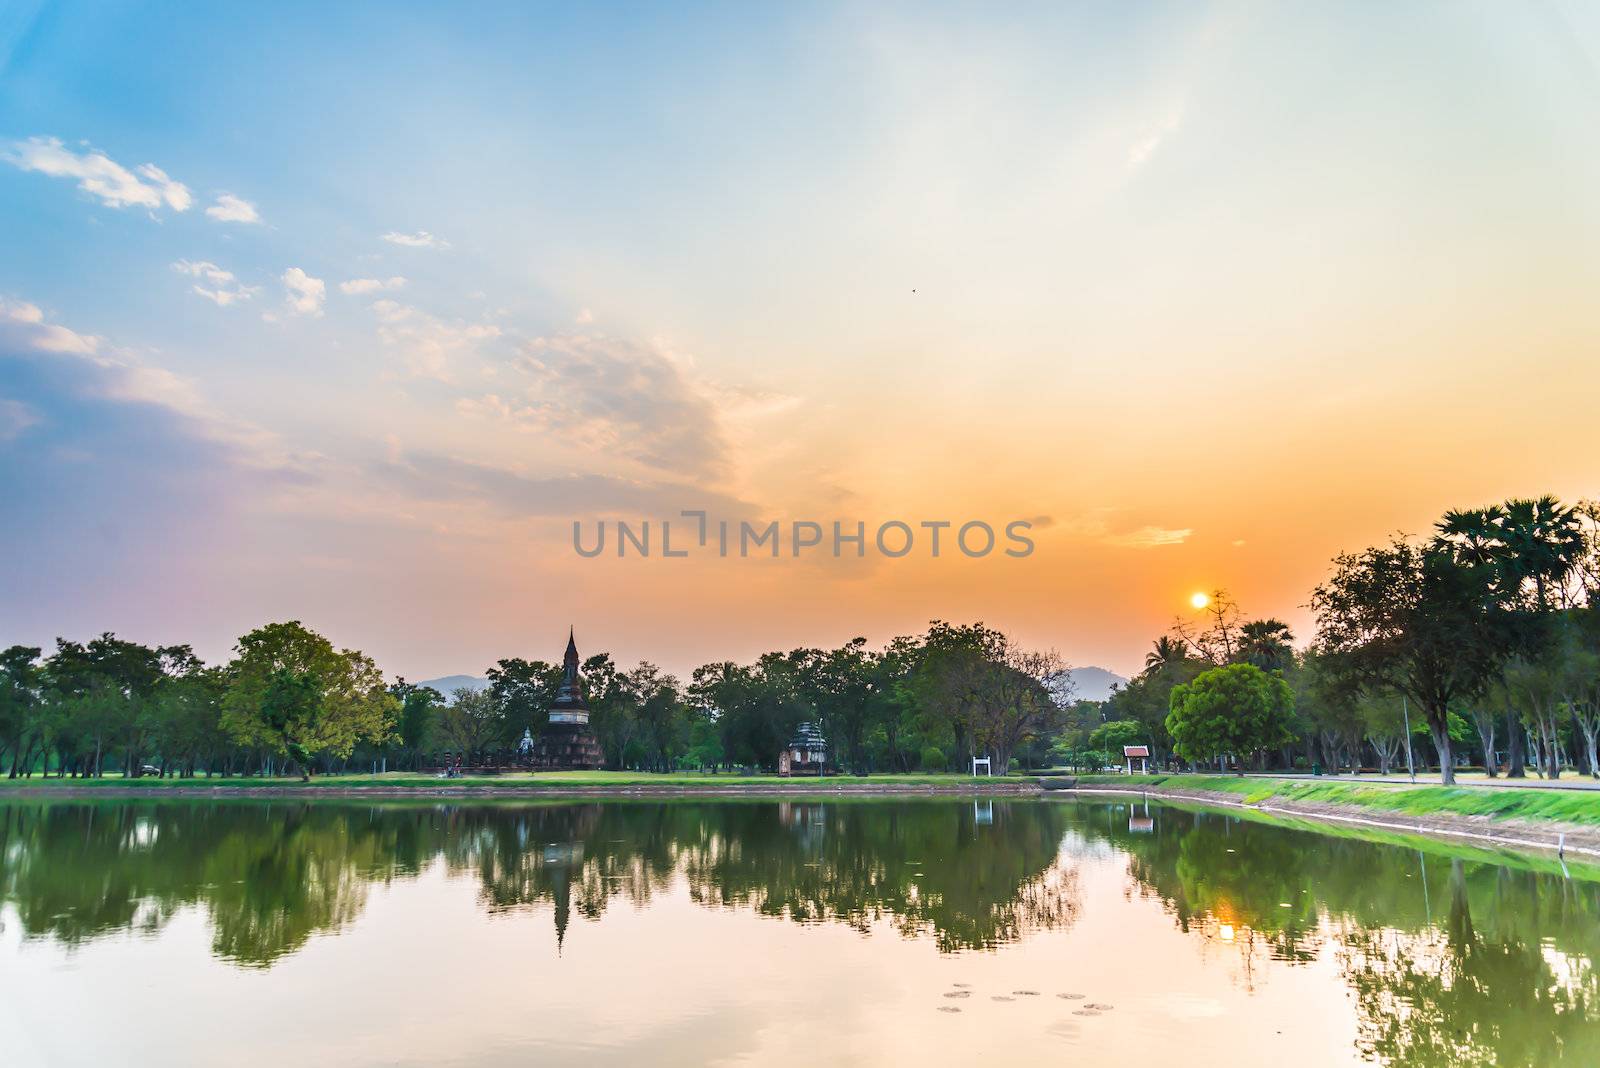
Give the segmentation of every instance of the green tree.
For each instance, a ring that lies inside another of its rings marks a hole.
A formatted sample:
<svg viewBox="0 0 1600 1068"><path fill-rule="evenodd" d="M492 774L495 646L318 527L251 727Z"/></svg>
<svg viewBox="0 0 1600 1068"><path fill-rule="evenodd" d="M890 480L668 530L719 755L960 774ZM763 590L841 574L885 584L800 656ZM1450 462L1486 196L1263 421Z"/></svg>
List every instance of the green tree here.
<svg viewBox="0 0 1600 1068"><path fill-rule="evenodd" d="M1120 753L1124 747L1143 743L1145 733L1141 724L1130 720L1114 720L1100 725L1089 733L1087 740L1091 747L1113 753Z"/></svg>
<svg viewBox="0 0 1600 1068"><path fill-rule="evenodd" d="M431 747L431 739L444 698L436 689L407 683L402 677L391 688L391 692L400 702L397 735L406 760L414 770L421 767L425 754Z"/></svg>
<svg viewBox="0 0 1600 1068"><path fill-rule="evenodd" d="M386 744L391 738L400 703L387 689L375 664L359 651L336 650L328 640L294 620L260 627L239 639L235 659L229 666L229 689L223 700L222 725L239 744L291 759L299 765L303 776L310 773L311 760L321 757L347 758L359 741ZM298 703L306 686L314 687L314 698L301 707ZM269 690L277 688L269 706Z"/></svg>
<svg viewBox="0 0 1600 1068"><path fill-rule="evenodd" d="M486 674L490 682L489 693L499 709L505 736L495 741L506 746L515 745L527 730L537 737L545 727L550 707L558 693L563 674L561 666L538 660L530 661L519 658L500 659ZM610 741L601 730L605 719L602 709L596 707L594 729L607 753L611 752ZM604 700L595 703L595 679L586 663L583 669L592 704L604 705ZM604 664L609 667L609 657L603 657ZM601 693L605 692L605 683L601 684Z"/></svg>
<svg viewBox="0 0 1600 1068"><path fill-rule="evenodd" d="M1148 674L1170 668L1190 659L1190 651L1188 645L1180 638L1164 634L1153 642L1151 651L1146 654L1144 673Z"/></svg>
<svg viewBox="0 0 1600 1068"><path fill-rule="evenodd" d="M1173 688L1167 726L1179 754L1194 764L1231 753L1239 762L1241 776L1248 756L1283 743L1292 737L1293 693L1280 674L1269 674L1250 664L1232 664L1202 672L1192 683Z"/></svg>
<svg viewBox="0 0 1600 1068"><path fill-rule="evenodd" d="M1294 663L1293 636L1288 624L1276 619L1251 620L1241 625L1238 657L1242 662L1251 663L1265 671L1285 671Z"/></svg>
<svg viewBox="0 0 1600 1068"><path fill-rule="evenodd" d="M440 741L466 762L501 744L506 732L504 709L490 691L462 687L453 692L449 701L437 710L436 728Z"/></svg>
<svg viewBox="0 0 1600 1068"><path fill-rule="evenodd" d="M657 666L648 662L642 662L626 675L626 685L634 700L641 738L646 747L653 770L669 771L688 747L690 729L689 714L677 679L661 672Z"/></svg>
<svg viewBox="0 0 1600 1068"><path fill-rule="evenodd" d="M1443 782L1455 782L1449 721L1450 709L1479 695L1498 667L1506 642L1495 612L1494 569L1464 561L1437 544L1418 546L1398 537L1388 545L1337 557L1333 576L1313 592L1312 605L1318 620L1318 644L1330 660L1330 669L1347 675L1358 686L1393 690L1407 696L1421 711L1439 755Z"/></svg>

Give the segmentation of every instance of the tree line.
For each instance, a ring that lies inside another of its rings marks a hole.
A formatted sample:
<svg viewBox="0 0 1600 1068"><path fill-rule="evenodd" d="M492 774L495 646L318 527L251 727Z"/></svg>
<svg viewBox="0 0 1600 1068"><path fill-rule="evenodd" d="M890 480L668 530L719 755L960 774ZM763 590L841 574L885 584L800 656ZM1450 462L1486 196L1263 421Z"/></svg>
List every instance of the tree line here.
<svg viewBox="0 0 1600 1068"><path fill-rule="evenodd" d="M1408 757L1425 761L1430 748L1447 783L1460 759L1474 760L1490 775L1526 776L1529 765L1551 779L1569 767L1600 778L1600 534L1600 504L1568 505L1547 496L1445 513L1426 537L1395 536L1383 544L1334 558L1329 576L1310 595L1317 631L1299 650L1288 626L1276 619L1247 620L1224 591L1212 596L1203 627L1180 623L1153 644L1143 671L1065 735L1057 750L1092 749L1096 742L1143 741L1162 759L1238 769L1376 767L1386 775Z"/></svg>
<svg viewBox="0 0 1600 1068"><path fill-rule="evenodd" d="M296 620L263 626L243 636L226 664L205 665L188 646L149 647L107 633L85 643L59 639L53 653L18 645L0 652L0 763L10 776L101 777L108 772L179 777L332 773L381 767L399 770L436 766L445 754L479 765L511 763L524 734L538 735L561 682L561 665L519 658L500 659L488 672L489 687L446 694L403 680L388 682L370 656L340 648ZM986 753L1000 769L1016 758L1036 765L1065 721L1070 684L1066 665L1055 652L1026 649L993 627L935 621L923 635L896 638L877 650L860 637L834 649L804 648L765 654L749 665L723 661L698 667L685 682L646 661L624 671L604 652L582 664L593 728L612 767L644 770L770 768L802 722L816 722L833 748L831 763L856 772L942 770Z"/></svg>
<svg viewBox="0 0 1600 1068"><path fill-rule="evenodd" d="M1103 703L1073 701L1068 667L1056 652L1025 648L998 629L935 620L923 634L898 637L875 649L860 637L837 647L768 652L751 663L705 663L683 680L646 661L624 671L604 652L582 664L595 733L613 769L769 769L802 722L816 723L829 743L831 765L859 773L960 769L975 755L989 755L995 765L1099 767L1120 761L1122 745L1148 744L1158 763L1237 769L1376 767L1385 774L1430 750L1448 782L1460 757L1496 774L1557 776L1569 767L1600 778L1600 505L1568 506L1549 496L1445 513L1426 537L1403 537L1338 557L1310 599L1317 629L1303 647L1281 619L1248 619L1223 590L1213 594L1201 623L1181 621L1153 643L1142 671ZM292 621L264 626L242 637L226 664L205 665L185 646L149 647L106 634L84 643L58 639L53 653L17 645L0 652L0 763L10 776L263 775L435 767L444 753L478 765L512 762L523 734L539 734L562 678L560 664L505 658L488 671L488 689L445 694L384 676L372 660Z"/></svg>

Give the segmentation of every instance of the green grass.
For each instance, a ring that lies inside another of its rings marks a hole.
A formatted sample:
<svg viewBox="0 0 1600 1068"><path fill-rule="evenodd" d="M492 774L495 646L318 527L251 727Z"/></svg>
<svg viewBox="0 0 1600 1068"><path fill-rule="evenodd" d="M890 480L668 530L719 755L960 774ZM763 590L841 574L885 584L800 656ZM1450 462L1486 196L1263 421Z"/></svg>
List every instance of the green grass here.
<svg viewBox="0 0 1600 1068"><path fill-rule="evenodd" d="M1215 775L1093 775L1080 777L1083 785L1149 786L1196 794L1225 794L1252 805L1271 800L1347 805L1387 814L1418 817L1449 815L1484 817L1493 820L1551 821L1579 825L1600 825L1600 791L1521 788L1447 787L1435 784L1310 782L1293 780Z"/></svg>
<svg viewBox="0 0 1600 1068"><path fill-rule="evenodd" d="M1600 883L1600 864L1578 858L1560 859L1514 847L1464 843L1417 833L1362 826L1348 826L1280 812L1267 812L1246 808L1231 810L1238 818L1263 825L1288 828L1309 834L1350 839L1400 847L1442 857L1523 869L1546 874ZM1161 799L1152 803L1165 807L1195 812L1216 810L1204 804L1171 799Z"/></svg>
<svg viewBox="0 0 1600 1068"><path fill-rule="evenodd" d="M810 791L848 786L951 786L1015 784L1032 781L1021 776L987 778L948 773L885 774L868 776L832 775L819 779L813 776L786 778L775 775L744 775L691 772L661 773L594 771L514 773L444 779L430 774L407 772L313 776L308 784L296 778L227 777L180 779L141 778L131 779L112 774L102 778L32 778L0 781L0 793L12 788L30 792L57 789L105 789L167 791L224 789L360 789L372 787L414 789L473 787L540 789L663 787L691 790L736 787L781 787Z"/></svg>

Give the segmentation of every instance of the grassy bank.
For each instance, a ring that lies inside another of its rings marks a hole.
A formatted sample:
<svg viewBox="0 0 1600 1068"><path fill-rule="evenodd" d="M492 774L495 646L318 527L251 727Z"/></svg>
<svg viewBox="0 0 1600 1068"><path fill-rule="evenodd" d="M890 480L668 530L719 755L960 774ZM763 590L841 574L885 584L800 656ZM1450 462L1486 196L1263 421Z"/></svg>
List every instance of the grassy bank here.
<svg viewBox="0 0 1600 1068"><path fill-rule="evenodd" d="M870 789L964 788L991 785L1012 788L1031 784L1033 780L1018 776L989 778L947 773L887 774L867 776L831 775L823 778L683 772L673 773L576 771L568 772L522 772L446 779L423 773L403 772L315 776L308 782L286 777L200 777L188 779L128 778L113 774L102 778L54 778L0 779L0 796L7 792L44 793L54 790L176 791L325 790L433 791L472 788L530 790L586 790L660 788L685 791L748 788L783 788L806 792L849 788Z"/></svg>
<svg viewBox="0 0 1600 1068"><path fill-rule="evenodd" d="M1600 792L1537 788L1499 789L1442 786L1433 784L1309 781L1214 775L1092 775L1080 777L1081 785L1132 788L1143 786L1198 796L1215 795L1220 799L1255 805L1276 802L1348 806L1378 815L1393 815L1423 819L1433 817L1458 817L1559 823L1600 828Z"/></svg>

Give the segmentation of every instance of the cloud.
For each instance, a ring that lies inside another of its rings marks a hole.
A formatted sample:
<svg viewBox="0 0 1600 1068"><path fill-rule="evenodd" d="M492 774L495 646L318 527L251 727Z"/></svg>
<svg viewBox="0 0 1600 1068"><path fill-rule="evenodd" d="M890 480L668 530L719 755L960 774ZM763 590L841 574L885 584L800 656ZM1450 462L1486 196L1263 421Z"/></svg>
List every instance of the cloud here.
<svg viewBox="0 0 1600 1068"><path fill-rule="evenodd" d="M38 414L26 404L0 396L0 443L13 440L30 427L37 425L40 421Z"/></svg>
<svg viewBox="0 0 1600 1068"><path fill-rule="evenodd" d="M501 336L500 328L492 324L445 321L413 307L386 298L372 302L371 309L379 321L378 336L384 344L400 349L404 354L407 372L412 376L447 382L454 380L456 356L474 348L477 344Z"/></svg>
<svg viewBox="0 0 1600 1068"><path fill-rule="evenodd" d="M1181 544L1193 534L1193 530L1189 528L1167 528L1151 525L1147 525L1125 533L1106 536L1103 540L1110 545L1131 548L1153 548Z"/></svg>
<svg viewBox="0 0 1600 1068"><path fill-rule="evenodd" d="M176 212L186 211L194 200L187 186L172 179L159 167L146 163L131 171L96 150L75 151L53 137L34 137L24 141L13 142L4 155L5 160L25 171L37 172L52 177L76 179L80 190L98 198L105 205L117 208L140 206L153 211L165 206Z"/></svg>
<svg viewBox="0 0 1600 1068"><path fill-rule="evenodd" d="M507 518L561 517L566 518L614 515L639 516L675 516L685 509L704 509L718 516L736 518L755 514L751 504L698 486L666 480L638 480L603 474L581 474L546 477L438 454L400 454L395 450L368 470L369 477L407 499L443 503L473 503Z"/></svg>
<svg viewBox="0 0 1600 1068"><path fill-rule="evenodd" d="M392 231L381 235L383 240L396 245L413 248L446 249L450 248L449 242L426 231L421 231L411 234Z"/></svg>
<svg viewBox="0 0 1600 1068"><path fill-rule="evenodd" d="M252 203L228 193L222 193L217 196L213 205L204 210L207 217L220 222L231 222L249 224L256 224L261 222L256 206Z"/></svg>
<svg viewBox="0 0 1600 1068"><path fill-rule="evenodd" d="M208 261L196 261L180 260L171 265L174 271L199 279L192 287L193 292L223 307L246 300L259 291L259 287L249 287L239 284L232 273ZM210 288L200 283L208 283Z"/></svg>
<svg viewBox="0 0 1600 1068"><path fill-rule="evenodd" d="M1187 108L1187 99L1180 98L1161 118L1136 141L1129 151L1127 159L1127 170L1132 171L1138 170L1152 157L1165 141L1181 127L1185 117Z"/></svg>
<svg viewBox="0 0 1600 1068"><path fill-rule="evenodd" d="M341 292L347 295L365 295L384 290L390 290L402 288L406 285L407 279L400 276L395 276L384 280L368 278L353 279L340 283L339 287Z"/></svg>
<svg viewBox="0 0 1600 1068"><path fill-rule="evenodd" d="M574 322L580 325L592 324L595 320L592 311L588 308L582 308L575 317Z"/></svg>
<svg viewBox="0 0 1600 1068"><path fill-rule="evenodd" d="M655 347L648 348L612 338L572 335L528 340L512 367L524 377L520 387L458 402L458 411L474 417L509 421L521 430L557 436L581 450L605 456L621 457L659 471L701 481L723 477L729 469L729 450L722 413L711 390L689 376L689 362Z"/></svg>
<svg viewBox="0 0 1600 1068"><path fill-rule="evenodd" d="M36 305L25 303L7 303L0 300L0 345L8 345L57 354L91 355L98 350L100 339L92 335L83 335L62 326L45 322L42 312Z"/></svg>
<svg viewBox="0 0 1600 1068"><path fill-rule="evenodd" d="M218 552L218 525L229 512L258 503L276 488L304 484L305 473L275 454L261 434L212 412L184 379L111 350L101 340L46 321L35 305L0 303L0 429L0 478L0 541L28 566L0 569L0 629L14 629L88 605L97 613L170 595Z"/></svg>
<svg viewBox="0 0 1600 1068"><path fill-rule="evenodd" d="M310 276L299 267L289 267L281 277L287 293L286 303L291 313L314 317L321 316L326 293L325 281Z"/></svg>
<svg viewBox="0 0 1600 1068"><path fill-rule="evenodd" d="M1105 545L1123 548L1146 549L1182 544L1195 532L1190 528L1169 528L1151 524L1128 530L1114 530L1108 520L1111 509L1093 509L1089 514L1070 520L1062 525L1067 535L1093 540ZM1055 521L1045 516L1034 518L1035 525L1050 526Z"/></svg>

